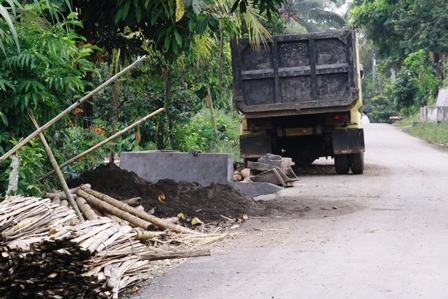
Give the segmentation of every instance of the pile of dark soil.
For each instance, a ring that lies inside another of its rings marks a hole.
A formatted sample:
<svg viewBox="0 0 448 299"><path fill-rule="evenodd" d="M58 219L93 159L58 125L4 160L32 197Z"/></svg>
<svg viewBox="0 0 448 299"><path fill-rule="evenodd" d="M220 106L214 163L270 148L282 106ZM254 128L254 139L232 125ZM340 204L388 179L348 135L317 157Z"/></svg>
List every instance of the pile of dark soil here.
<svg viewBox="0 0 448 299"><path fill-rule="evenodd" d="M173 217L181 212L192 217L195 216L203 221L208 222L222 219L221 215L232 218L238 218L242 213L252 216L264 214L264 208L251 198L243 194L231 186L226 184L212 184L208 186L203 186L195 182L179 182L169 179L164 179L160 180L156 183L152 183L141 178L136 173L127 171L120 168L114 164L107 164L101 166L90 172L84 173L79 177L68 182L70 188L76 187L82 184L90 184L92 189L105 194L119 200L129 199L133 197L141 197L143 201L143 205L146 211L154 210L154 215L160 217ZM162 193L165 197L165 203L161 202L157 199Z"/></svg>

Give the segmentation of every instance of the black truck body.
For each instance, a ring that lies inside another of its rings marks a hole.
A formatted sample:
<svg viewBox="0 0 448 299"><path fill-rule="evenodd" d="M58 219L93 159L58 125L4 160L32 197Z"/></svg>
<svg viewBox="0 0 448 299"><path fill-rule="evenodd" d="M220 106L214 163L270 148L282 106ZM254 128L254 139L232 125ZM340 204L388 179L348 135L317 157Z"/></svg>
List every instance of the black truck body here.
<svg viewBox="0 0 448 299"><path fill-rule="evenodd" d="M299 166L307 166L320 157L334 157L336 172L345 174L351 169L353 173L363 173L364 137L358 110L362 106L361 85L361 69L358 58L356 34L354 30L339 31L298 35L289 35L275 36L267 40L266 45L260 45L260 50L255 50L249 43L249 39L239 39L231 41L233 75L234 79L234 101L237 110L244 115L240 139L241 156L246 160L254 160L267 153L271 153L289 157Z"/></svg>

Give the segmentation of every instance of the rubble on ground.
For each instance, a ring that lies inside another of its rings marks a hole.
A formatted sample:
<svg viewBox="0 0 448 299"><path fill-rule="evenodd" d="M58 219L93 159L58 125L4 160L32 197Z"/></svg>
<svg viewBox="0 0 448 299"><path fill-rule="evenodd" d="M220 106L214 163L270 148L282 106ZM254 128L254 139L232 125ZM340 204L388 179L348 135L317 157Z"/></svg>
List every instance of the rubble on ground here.
<svg viewBox="0 0 448 299"><path fill-rule="evenodd" d="M246 168L239 170L235 170L234 175L234 181L253 182L266 182L285 187L291 187L296 180L297 182L297 177L291 167L294 165L291 158L285 158L278 155L266 154L258 159L257 162L252 161L248 161Z"/></svg>

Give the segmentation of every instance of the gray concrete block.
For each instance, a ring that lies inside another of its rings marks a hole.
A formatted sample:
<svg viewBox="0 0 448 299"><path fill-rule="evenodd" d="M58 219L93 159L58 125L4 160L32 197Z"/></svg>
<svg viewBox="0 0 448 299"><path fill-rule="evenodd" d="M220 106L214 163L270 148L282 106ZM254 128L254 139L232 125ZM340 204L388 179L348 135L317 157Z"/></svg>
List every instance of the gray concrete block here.
<svg viewBox="0 0 448 299"><path fill-rule="evenodd" d="M123 152L120 156L120 168L134 172L142 178L151 182L156 182L161 179L172 179L176 181L184 181L197 182L205 186L216 183L228 184L233 181L233 155L229 154L220 154L200 153L196 155L189 153L173 151L143 151L139 152Z"/></svg>
<svg viewBox="0 0 448 299"><path fill-rule="evenodd" d="M421 108L420 117L421 121L424 122L439 122L444 121L448 119L448 107L427 106Z"/></svg>
<svg viewBox="0 0 448 299"><path fill-rule="evenodd" d="M273 184L264 182L249 183L239 182L231 182L232 186L237 190L246 195L250 197L256 197L261 195L272 194L278 192L278 191L283 189L283 188Z"/></svg>

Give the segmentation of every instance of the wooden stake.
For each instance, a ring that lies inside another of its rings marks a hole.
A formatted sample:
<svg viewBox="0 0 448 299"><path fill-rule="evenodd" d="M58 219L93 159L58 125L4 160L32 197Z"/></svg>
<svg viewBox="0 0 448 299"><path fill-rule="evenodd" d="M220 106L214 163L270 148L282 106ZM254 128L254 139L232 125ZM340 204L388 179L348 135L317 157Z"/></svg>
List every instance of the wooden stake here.
<svg viewBox="0 0 448 299"><path fill-rule="evenodd" d="M143 61L146 60L146 56L141 57L141 58L130 65L117 74L112 77L96 88L87 95L82 98L78 100L72 105L41 127L20 142L14 147L0 158L0 163L4 162L7 158L13 154L32 139L55 123L61 119L80 105L89 99L94 95L100 91L105 88L124 74L133 68L138 65Z"/></svg>
<svg viewBox="0 0 448 299"><path fill-rule="evenodd" d="M169 259L184 258L194 257L205 256L210 256L210 248L205 250L185 251L168 253L152 254L143 254L139 257L143 260L150 260L148 261L155 260Z"/></svg>
<svg viewBox="0 0 448 299"><path fill-rule="evenodd" d="M38 135L41 141L50 160L52 165L56 172L59 180L61 184L69 202L77 215L80 221L85 221L70 191L61 171L58 166L58 165L50 148L43 134L39 130L39 126L36 121L33 114L29 111L29 116L33 124L37 131L39 131Z"/></svg>
<svg viewBox="0 0 448 299"><path fill-rule="evenodd" d="M59 164L59 169L61 169L67 165L68 165L74 162L82 157L99 148L130 130L141 124L154 116L165 110L165 108L161 108L150 114L136 122L124 129L113 135L101 142L89 149L69 160L60 165ZM54 170L49 172L40 178L35 181L38 182L48 177L54 173L55 172Z"/></svg>

